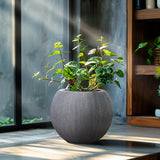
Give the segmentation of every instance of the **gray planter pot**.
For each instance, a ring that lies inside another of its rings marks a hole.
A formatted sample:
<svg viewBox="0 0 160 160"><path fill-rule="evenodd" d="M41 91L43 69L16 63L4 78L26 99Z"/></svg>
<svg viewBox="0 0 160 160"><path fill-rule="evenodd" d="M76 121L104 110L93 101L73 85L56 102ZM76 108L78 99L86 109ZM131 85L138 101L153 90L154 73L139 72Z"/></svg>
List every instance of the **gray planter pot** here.
<svg viewBox="0 0 160 160"><path fill-rule="evenodd" d="M68 142L73 143L80 143L78 144L87 143L93 143L99 140L106 133L110 126L112 119L113 113L111 101L109 96L106 91L102 90L82 92L69 91L62 89L55 94L51 107L51 118L53 126L60 136Z"/></svg>

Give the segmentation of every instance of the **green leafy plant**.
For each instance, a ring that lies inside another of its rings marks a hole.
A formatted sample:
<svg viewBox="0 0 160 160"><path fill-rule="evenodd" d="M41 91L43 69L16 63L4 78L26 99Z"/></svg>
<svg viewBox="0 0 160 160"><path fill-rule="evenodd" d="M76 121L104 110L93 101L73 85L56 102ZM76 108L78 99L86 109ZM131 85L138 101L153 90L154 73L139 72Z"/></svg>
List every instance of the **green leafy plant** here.
<svg viewBox="0 0 160 160"><path fill-rule="evenodd" d="M87 44L86 46L86 41L83 39L81 34L79 34L73 39L73 43L75 43L75 47L72 49L78 51L78 56L79 61L70 61L67 63L65 63L65 59L63 59L63 54L62 50L63 46L62 42L55 42L54 44L54 48L57 49L48 56L52 56L59 55L60 57L62 59L49 68L49 64L44 68L47 68L47 70L44 76L45 77L40 76L40 72L34 73L33 77L31 78L37 77L39 81L40 80L48 80L49 84L53 82L59 82L61 87L65 82L67 82L70 89L70 90L75 91L92 91L97 89L103 85L109 84L114 82L119 86L117 87L121 88L120 84L117 78L113 76L116 75L121 78L124 77L124 73L120 68L119 70L119 65L123 65L123 58L121 57L116 58L118 59L114 59L113 56L117 56L116 54L107 49L109 44L110 43L107 43L103 42L103 36L102 36L97 40L98 46L88 51L87 52L88 46ZM62 79L61 81L56 80L55 78L57 75L61 75ZM88 86L84 89L83 82L87 82ZM48 73L49 73L52 72L52 76L48 79ZM62 64L60 68L56 68L58 64ZM86 54L91 57L88 59L86 58Z"/></svg>
<svg viewBox="0 0 160 160"><path fill-rule="evenodd" d="M155 51L155 48L160 48L160 36L159 36L152 42L145 42L139 43L138 47L136 48L135 52L139 51L139 49L141 49L145 47L148 47L147 53L148 53L147 63L150 64L151 64L151 59L154 55Z"/></svg>
<svg viewBox="0 0 160 160"><path fill-rule="evenodd" d="M0 120L0 126L5 126L14 124L14 119L9 117L7 117L5 118ZM22 124L33 123L43 120L43 118L41 117L36 117L38 118L30 119L24 119L22 122Z"/></svg>

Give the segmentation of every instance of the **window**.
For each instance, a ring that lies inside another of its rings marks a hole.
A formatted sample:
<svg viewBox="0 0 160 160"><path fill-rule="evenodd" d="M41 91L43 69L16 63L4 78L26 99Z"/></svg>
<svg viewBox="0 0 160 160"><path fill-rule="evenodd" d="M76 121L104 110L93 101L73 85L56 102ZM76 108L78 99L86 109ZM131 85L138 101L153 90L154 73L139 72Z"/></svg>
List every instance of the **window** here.
<svg viewBox="0 0 160 160"><path fill-rule="evenodd" d="M69 0L0 0L0 21L1 25L0 40L0 101L0 120L5 120L8 116L12 122L12 127L7 125L0 127L0 131L16 130L22 128L26 128L32 126L42 126L50 124L50 107L52 99L57 89L58 84L55 83L48 87L48 81L38 82L32 78L34 72L40 71L44 72L44 66L48 63L52 64L56 61L56 57L47 58L54 48L53 45L55 41L64 40L64 50L69 51ZM70 53L66 53L64 58L68 59ZM36 118L33 122L32 120Z"/></svg>

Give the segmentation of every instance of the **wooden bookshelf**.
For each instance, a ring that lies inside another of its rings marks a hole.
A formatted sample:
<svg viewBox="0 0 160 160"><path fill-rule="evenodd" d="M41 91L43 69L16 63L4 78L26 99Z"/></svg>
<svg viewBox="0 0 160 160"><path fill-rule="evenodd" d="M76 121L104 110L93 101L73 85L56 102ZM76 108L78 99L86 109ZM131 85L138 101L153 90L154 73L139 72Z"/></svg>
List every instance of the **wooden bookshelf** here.
<svg viewBox="0 0 160 160"><path fill-rule="evenodd" d="M152 127L150 126L154 127L158 127L159 129L160 125L160 118L159 118L152 116L128 116L127 119L127 123L130 125L143 126L148 127Z"/></svg>
<svg viewBox="0 0 160 160"><path fill-rule="evenodd" d="M135 11L135 19L138 20L147 20L156 19L160 19L160 9L156 8L157 9L147 9L139 10Z"/></svg>
<svg viewBox="0 0 160 160"><path fill-rule="evenodd" d="M160 127L160 119L154 116L155 109L160 106L160 98L157 91L160 80L157 80L154 75L157 73L156 68L160 66L152 65L148 65L146 61L148 55L145 49L140 50L139 54L135 54L135 50L140 42L153 41L156 37L160 35L160 9L151 9L135 10L134 5L134 0L127 0L127 123L130 125L144 126L151 127ZM154 62L154 59L151 61Z"/></svg>
<svg viewBox="0 0 160 160"><path fill-rule="evenodd" d="M157 73L156 69L159 67L160 67L159 65L155 66L157 65L136 65L135 67L135 71L136 73L134 74L139 75L156 75Z"/></svg>

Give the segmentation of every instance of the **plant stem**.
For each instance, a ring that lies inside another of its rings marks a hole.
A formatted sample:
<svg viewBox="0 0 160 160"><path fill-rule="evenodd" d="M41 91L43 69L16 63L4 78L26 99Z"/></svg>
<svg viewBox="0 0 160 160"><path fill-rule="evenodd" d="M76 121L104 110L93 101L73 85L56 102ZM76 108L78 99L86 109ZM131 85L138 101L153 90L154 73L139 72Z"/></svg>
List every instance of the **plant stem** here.
<svg viewBox="0 0 160 160"><path fill-rule="evenodd" d="M100 86L100 83L98 83L95 87L91 89L92 91L96 89Z"/></svg>
<svg viewBox="0 0 160 160"><path fill-rule="evenodd" d="M61 81L56 80L47 78L43 78L43 80L46 80L56 82L60 83Z"/></svg>
<svg viewBox="0 0 160 160"><path fill-rule="evenodd" d="M62 62L63 65L62 66L64 70L64 64L65 66L64 61L62 55L62 53L60 48L59 46L60 55Z"/></svg>

